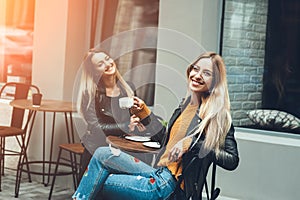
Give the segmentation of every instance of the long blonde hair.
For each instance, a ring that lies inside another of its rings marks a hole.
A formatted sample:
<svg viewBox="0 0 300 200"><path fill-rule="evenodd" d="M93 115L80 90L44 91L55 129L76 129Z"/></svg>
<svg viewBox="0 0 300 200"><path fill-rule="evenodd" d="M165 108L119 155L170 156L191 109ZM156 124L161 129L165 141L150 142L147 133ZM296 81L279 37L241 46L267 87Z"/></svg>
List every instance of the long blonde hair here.
<svg viewBox="0 0 300 200"><path fill-rule="evenodd" d="M77 100L77 110L81 115L83 110L82 105L83 96L87 93L89 98L87 106L88 108L92 101L95 97L98 86L97 86L99 81L101 77L102 76L96 73L95 72L95 67L91 60L91 59L94 54L101 53L108 55L106 52L93 49L90 49L85 56L81 65L81 75L78 93ZM116 78L116 82L118 82L119 81L121 85L126 92L128 97L133 97L134 93L132 89L127 83L121 75L118 69L116 67L116 72L115 74Z"/></svg>
<svg viewBox="0 0 300 200"><path fill-rule="evenodd" d="M213 52L206 52L198 57L194 63L188 67L186 72L188 78L192 69L192 65L197 63L200 59L205 58L210 58L212 62L213 66L213 78L212 85L207 95L203 95L201 101L201 105L199 111L199 116L202 120L197 127L195 133L192 135L195 135L200 132L196 142L200 139L201 134L205 134L204 148L209 150L214 149L218 156L220 148L224 144L225 138L231 126L232 120L230 113L230 102L229 98L227 82L226 73L226 68L223 60L220 55Z"/></svg>

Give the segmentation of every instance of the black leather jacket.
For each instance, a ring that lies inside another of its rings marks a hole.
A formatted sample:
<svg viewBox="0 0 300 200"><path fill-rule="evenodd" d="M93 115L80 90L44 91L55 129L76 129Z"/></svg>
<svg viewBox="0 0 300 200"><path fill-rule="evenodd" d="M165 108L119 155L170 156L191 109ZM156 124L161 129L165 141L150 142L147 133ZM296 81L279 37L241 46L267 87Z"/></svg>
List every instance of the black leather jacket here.
<svg viewBox="0 0 300 200"><path fill-rule="evenodd" d="M98 88L96 92L95 99L94 97L88 107L89 97L87 93L83 95L82 104L82 108L87 108L84 110L82 110L83 116L87 124L87 130L81 139L81 142L92 154L96 148L105 143L104 136L113 135L121 136L128 133L128 127L130 119L130 113L128 109L121 109L118 103L118 99L122 97L127 96L126 92L119 84L120 91L120 95L117 97L110 97L106 96L105 88L98 84ZM133 89L134 87L130 82L129 84Z"/></svg>
<svg viewBox="0 0 300 200"><path fill-rule="evenodd" d="M97 117L98 123L98 127L96 128L99 128L103 131L106 136L111 135L113 135L120 136L125 134L128 133L128 127L130 119L130 114L129 109L121 109L119 106L119 98L127 96L126 91L120 86L119 85L120 91L120 95L117 97L107 97L106 95L105 88L99 87L96 93L95 102L95 109ZM133 88L134 88L132 84L128 84Z"/></svg>
<svg viewBox="0 0 300 200"><path fill-rule="evenodd" d="M185 192L186 197L190 197L192 194L197 196L197 199L201 199L202 190L204 185L205 180L209 167L212 162L216 162L217 165L223 168L228 170L232 170L236 169L239 163L239 159L237 145L236 141L234 137L234 128L232 125L225 139L225 143L217 158L213 151L205 153L201 158L197 157L202 144L204 137L202 137L200 141L189 150L190 153L185 153L182 158L182 162L184 174L184 178ZM167 133L165 134L161 132L151 138L154 140L161 142L163 146L162 150L161 150L157 160L158 162L165 149L166 145L169 139L171 129L174 123L179 116L186 107L189 101L189 98L185 104L181 104L174 112L172 116L169 121L168 126ZM193 133L192 129L202 121L196 113L188 129L187 135ZM197 158L193 164L186 171L185 169L192 157L196 156Z"/></svg>
<svg viewBox="0 0 300 200"><path fill-rule="evenodd" d="M98 89L97 89L95 97L91 102L89 106L87 106L88 104L89 97L87 93L84 95L82 103L82 108L87 108L83 112L84 118L87 123L87 131L81 139L81 141L86 148L92 153L101 145L98 144L105 144L104 136L112 135L121 136L129 133L130 114L129 109L121 109L119 106L119 98L127 96L126 91L117 83L120 89L120 95L117 97L107 97L106 94L105 88L101 87L101 84L98 84ZM131 133L144 135L147 131L151 135L155 134L160 130L162 130L162 126L155 115L152 113L147 118L142 120L142 122L147 128L145 132L139 132L136 130ZM135 89L134 85L130 82L128 82L129 85L134 91Z"/></svg>

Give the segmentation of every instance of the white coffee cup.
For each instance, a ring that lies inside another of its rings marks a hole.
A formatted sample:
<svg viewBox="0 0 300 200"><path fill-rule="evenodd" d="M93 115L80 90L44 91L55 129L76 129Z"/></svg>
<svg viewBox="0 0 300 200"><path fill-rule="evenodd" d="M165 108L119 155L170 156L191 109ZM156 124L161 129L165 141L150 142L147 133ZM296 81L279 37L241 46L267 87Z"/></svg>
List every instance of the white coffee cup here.
<svg viewBox="0 0 300 200"><path fill-rule="evenodd" d="M129 97L123 97L119 99L119 104L120 108L124 109L129 108L131 108L133 106L134 102L133 98Z"/></svg>

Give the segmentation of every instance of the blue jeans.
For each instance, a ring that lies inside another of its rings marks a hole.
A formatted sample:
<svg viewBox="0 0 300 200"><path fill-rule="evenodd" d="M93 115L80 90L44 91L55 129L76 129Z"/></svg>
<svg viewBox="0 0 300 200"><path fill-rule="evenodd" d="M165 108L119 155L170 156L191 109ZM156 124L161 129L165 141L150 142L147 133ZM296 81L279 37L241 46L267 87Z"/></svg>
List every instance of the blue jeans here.
<svg viewBox="0 0 300 200"><path fill-rule="evenodd" d="M78 188L72 197L78 200L104 199L141 200L143 199L148 200L168 199L175 189L176 185L176 180L168 169L167 167L156 169L150 166L130 155L122 152L118 155L112 153L110 147L99 147L95 152L88 166L88 168L82 178Z"/></svg>

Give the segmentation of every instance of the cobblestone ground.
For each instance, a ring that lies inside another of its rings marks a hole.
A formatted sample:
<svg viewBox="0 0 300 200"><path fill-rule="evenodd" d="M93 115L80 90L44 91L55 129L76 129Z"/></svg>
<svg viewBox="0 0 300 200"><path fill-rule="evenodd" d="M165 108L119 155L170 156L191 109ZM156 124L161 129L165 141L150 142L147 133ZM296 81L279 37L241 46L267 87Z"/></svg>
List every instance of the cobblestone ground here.
<svg viewBox="0 0 300 200"><path fill-rule="evenodd" d="M7 169L5 169L5 173L6 173L4 177L2 177L2 190L0 193L0 199L3 200L44 200L48 199L49 192L50 190L50 186L45 187L43 184L36 181L29 183L27 178L26 177L24 173L24 177L21 182L19 194L19 198L15 198L14 196L15 186L15 171ZM51 200L70 200L72 195L74 191L70 189L66 189L57 187L55 187L52 196Z"/></svg>
<svg viewBox="0 0 300 200"><path fill-rule="evenodd" d="M48 199L49 192L50 190L50 186L46 187L41 183L34 181L30 183L26 179L26 175L27 174L23 173L23 177L20 188L19 198L14 198L15 184L15 176L16 172L10 169L16 169L18 156L6 156L5 161L5 176L2 176L2 190L0 193L0 200L17 200L15 199L23 200L41 200ZM0 125L10 125L11 110L11 106L9 106L9 102L4 100L0 100ZM67 189L55 187L52 197L53 200L64 200L71 199L71 195L74 193L73 189L65 188ZM6 138L6 146L14 149L19 148L14 138ZM58 186L58 180L56 184Z"/></svg>

